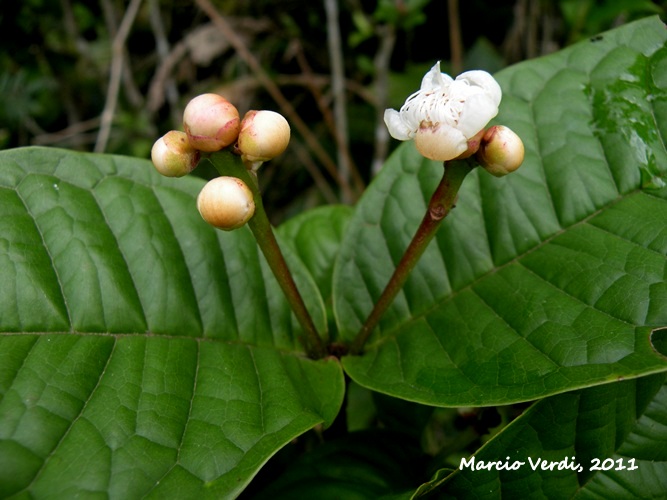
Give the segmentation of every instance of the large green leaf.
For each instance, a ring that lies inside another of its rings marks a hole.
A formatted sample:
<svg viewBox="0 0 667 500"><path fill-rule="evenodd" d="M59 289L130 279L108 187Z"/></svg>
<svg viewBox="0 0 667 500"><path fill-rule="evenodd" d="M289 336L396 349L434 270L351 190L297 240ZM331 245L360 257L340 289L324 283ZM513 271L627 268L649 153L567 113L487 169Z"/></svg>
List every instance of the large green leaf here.
<svg viewBox="0 0 667 500"><path fill-rule="evenodd" d="M667 324L667 191L663 188L667 165L664 138L667 131L667 31L657 17L632 24L550 56L514 66L497 75L504 92L497 123L507 124L523 138L527 150L524 164L516 173L499 179L477 170L466 178L457 204L369 342L363 355L343 358L346 372L361 385L406 399L443 406L492 405L536 398L608 381L667 370L666 360L651 347L650 330ZM350 341L370 311L423 216L427 201L441 177L442 165L422 159L409 142L400 146L361 200L344 238L334 276L334 304L342 340Z"/></svg>
<svg viewBox="0 0 667 500"><path fill-rule="evenodd" d="M293 252L298 255L313 277L325 302L331 299L332 279L334 264L345 229L353 213L353 209L349 206L339 205L317 207L290 219L279 226L278 231L285 243L291 247Z"/></svg>
<svg viewBox="0 0 667 500"><path fill-rule="evenodd" d="M301 260L313 277L322 297L325 302L330 330L335 330L335 323L332 304L332 279L335 260L338 253L345 229L353 213L353 209L349 206L335 205L333 206L324 206L309 210L290 219L279 226L278 233L285 245L289 247Z"/></svg>
<svg viewBox="0 0 667 500"><path fill-rule="evenodd" d="M242 490L263 463L292 438L320 423L330 424L340 409L344 387L340 365L334 359L316 362L304 358L298 339L300 329L247 228L226 234L208 227L198 215L194 199L203 182L196 178L162 179L147 161L36 148L0 152L0 481L1 497L13 494L62 498L103 495L118 498L191 496L197 491L208 497L230 496ZM288 251L288 258L319 330L325 331L326 316L317 287L304 266Z"/></svg>
<svg viewBox="0 0 667 500"><path fill-rule="evenodd" d="M613 498L617 499L664 498L667 473L667 389L664 375L657 375L575 391L543 399L528 409L472 455L452 465L460 470L441 469L427 482L418 488L413 487L428 468L425 456L416 445L419 441L402 432L384 430L380 431L352 433L346 439L325 443L291 463L275 482L265 485L253 498L378 498L391 495L393 499L428 498L494 499L507 498Z"/></svg>
<svg viewBox="0 0 667 500"><path fill-rule="evenodd" d="M584 499L613 498L617 499L664 498L667 473L667 387L664 374L571 392L542 400L534 405L476 453L462 461L460 470L452 474L443 469L434 480L417 490L416 498L434 490L444 498L498 499L503 498L571 498ZM543 463L558 465L543 468Z"/></svg>

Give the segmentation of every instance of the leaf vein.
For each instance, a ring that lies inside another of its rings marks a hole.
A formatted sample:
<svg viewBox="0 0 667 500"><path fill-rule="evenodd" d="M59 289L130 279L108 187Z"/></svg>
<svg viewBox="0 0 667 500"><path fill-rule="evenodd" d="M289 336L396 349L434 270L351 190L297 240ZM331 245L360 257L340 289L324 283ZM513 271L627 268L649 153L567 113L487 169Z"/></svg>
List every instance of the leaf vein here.
<svg viewBox="0 0 667 500"><path fill-rule="evenodd" d="M114 339L112 348L109 352L106 362L101 372L95 385L90 392L87 398L83 403L79 412L72 420L70 424L64 432L60 439L44 460L42 465L37 472L29 484L22 491L29 490L38 479L45 469L51 458L56 454L58 450L72 430L74 426L81 418L88 405L98 390L115 352L117 344L117 339Z"/></svg>
<svg viewBox="0 0 667 500"><path fill-rule="evenodd" d="M67 320L71 330L73 327L71 313L67 297L65 293L62 280L50 249L47 244L42 231L37 221L37 219L30 209L26 201L21 194L19 188L20 185L23 181L17 186L16 191L17 195L25 208L27 213L31 216L35 227L40 237L43 247L49 258L50 263L57 280L59 288L67 316Z"/></svg>

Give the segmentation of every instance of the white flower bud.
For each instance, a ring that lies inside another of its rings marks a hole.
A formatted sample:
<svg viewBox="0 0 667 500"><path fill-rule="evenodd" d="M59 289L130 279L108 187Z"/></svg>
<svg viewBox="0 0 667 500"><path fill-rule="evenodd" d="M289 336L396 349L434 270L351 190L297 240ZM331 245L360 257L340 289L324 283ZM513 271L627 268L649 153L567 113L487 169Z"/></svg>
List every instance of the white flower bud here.
<svg viewBox="0 0 667 500"><path fill-rule="evenodd" d="M215 227L225 230L232 230L240 227L247 223L254 215L255 205L252 191L243 181L235 177L222 176L213 179L204 186L197 199L197 207L204 220Z"/></svg>
<svg viewBox="0 0 667 500"><path fill-rule="evenodd" d="M183 124L191 144L194 148L207 152L218 151L235 142L238 136L240 124L240 118L237 108L219 94L201 94L189 102L184 111Z"/></svg>
<svg viewBox="0 0 667 500"><path fill-rule="evenodd" d="M245 114L242 121L237 146L244 160L248 162L261 162L271 160L284 152L288 145L290 138L290 127L286 119L280 114L272 111L264 110L257 111L253 110Z"/></svg>
<svg viewBox="0 0 667 500"><path fill-rule="evenodd" d="M170 131L154 143L151 152L151 159L155 167L160 174L169 177L181 177L189 173L197 166L200 156L200 152L191 146L186 134L180 131Z"/></svg>
<svg viewBox="0 0 667 500"><path fill-rule="evenodd" d="M501 177L514 171L522 164L524 157L524 146L522 141L518 135L509 128L505 126L493 126L488 129L484 135L479 149L475 157L482 167L484 167L488 172L497 177Z"/></svg>

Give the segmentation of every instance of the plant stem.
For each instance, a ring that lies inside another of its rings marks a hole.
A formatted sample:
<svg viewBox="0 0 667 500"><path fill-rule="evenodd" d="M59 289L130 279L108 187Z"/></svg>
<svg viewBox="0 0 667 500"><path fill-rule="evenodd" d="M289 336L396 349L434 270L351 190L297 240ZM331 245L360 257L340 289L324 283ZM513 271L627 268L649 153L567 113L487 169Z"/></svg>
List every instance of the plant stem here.
<svg viewBox="0 0 667 500"><path fill-rule="evenodd" d="M350 354L359 354L376 326L399 292L435 234L440 224L454 206L457 195L464 178L474 168L474 163L465 160L445 162L443 176L438 186L430 199L425 216L381 295L367 319L350 346Z"/></svg>
<svg viewBox="0 0 667 500"><path fill-rule="evenodd" d="M222 151L212 154L209 159L221 175L234 176L244 181L253 193L255 205L255 212L248 224L267 262L283 292L291 308L304 331L306 337L299 337L309 357L317 360L327 355L326 349L302 298L276 239L271 224L265 211L256 178L248 172L240 157L228 151Z"/></svg>

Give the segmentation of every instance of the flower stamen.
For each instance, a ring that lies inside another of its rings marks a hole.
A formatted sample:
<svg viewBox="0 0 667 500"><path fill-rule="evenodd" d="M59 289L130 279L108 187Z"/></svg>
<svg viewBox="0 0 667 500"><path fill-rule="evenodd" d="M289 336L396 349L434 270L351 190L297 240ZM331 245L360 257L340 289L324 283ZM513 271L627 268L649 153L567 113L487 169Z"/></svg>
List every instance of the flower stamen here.
<svg viewBox="0 0 667 500"><path fill-rule="evenodd" d="M399 111L389 109L385 111L385 122L393 138L404 141L415 139L415 144L422 155L433 160L446 161L457 157L466 151L468 141L481 131L492 118L496 116L501 98L501 89L491 75L483 71L469 71L458 76L455 80L440 71L440 64L438 61L424 77L420 89L409 96Z"/></svg>

